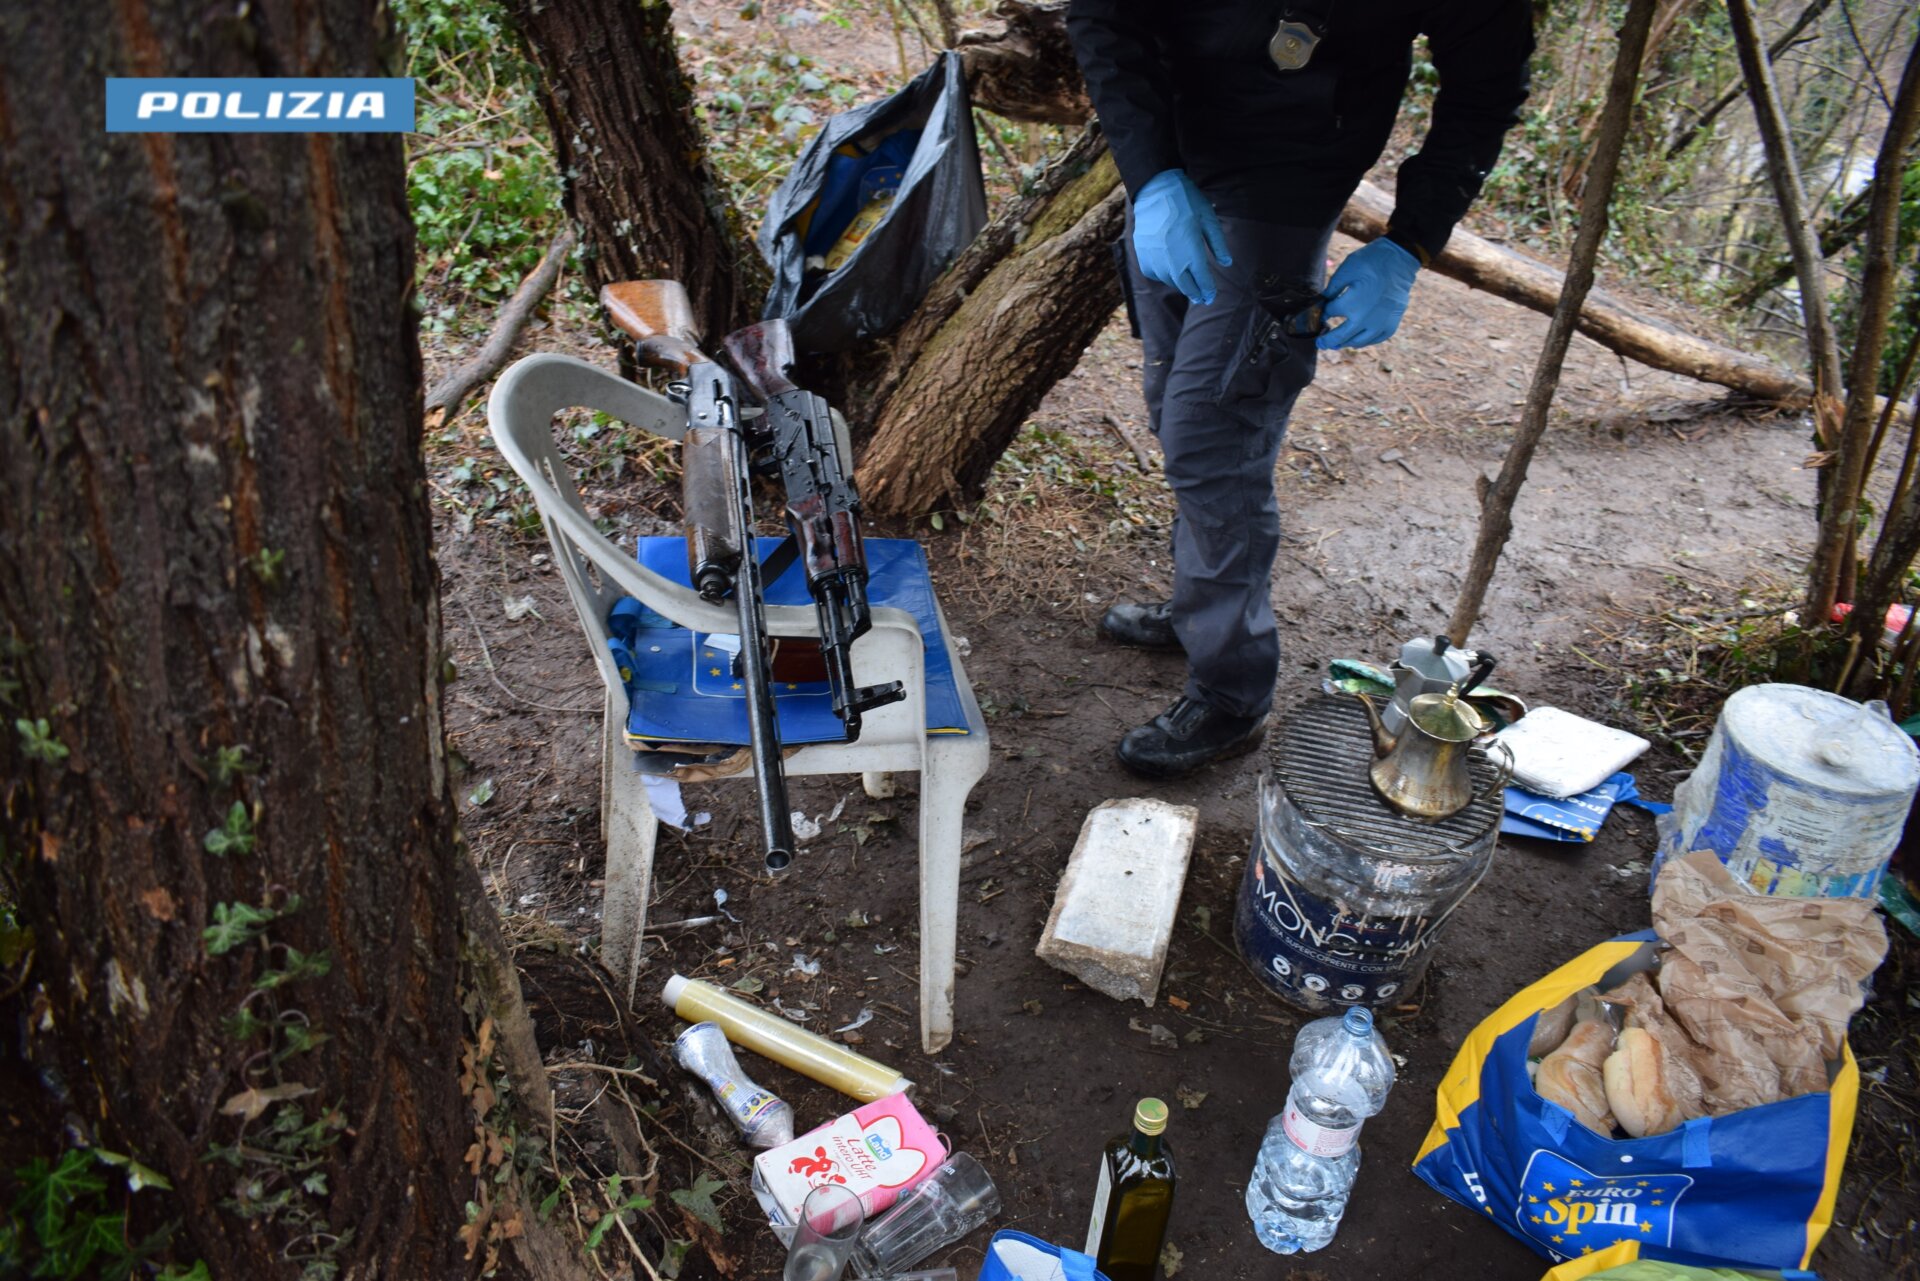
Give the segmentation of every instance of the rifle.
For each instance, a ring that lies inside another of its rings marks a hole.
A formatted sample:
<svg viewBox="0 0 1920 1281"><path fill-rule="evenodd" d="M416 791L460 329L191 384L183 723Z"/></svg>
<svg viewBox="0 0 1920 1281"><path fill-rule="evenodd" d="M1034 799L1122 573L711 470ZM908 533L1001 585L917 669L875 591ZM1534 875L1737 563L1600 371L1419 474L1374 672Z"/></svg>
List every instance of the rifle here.
<svg viewBox="0 0 1920 1281"><path fill-rule="evenodd" d="M793 384L786 375L795 358L790 329L785 319L773 319L742 328L724 340L723 349L748 386L766 405L760 430L782 475L791 537L767 559L766 573L776 579L797 554L803 562L809 591L815 601L821 637L820 645L836 715L842 720L849 742L859 738L863 712L901 700L905 691L900 681L868 686L855 685L851 661L851 643L872 628L867 590L868 572L858 520L860 506L857 492L843 465L846 455L826 400Z"/></svg>
<svg viewBox="0 0 1920 1281"><path fill-rule="evenodd" d="M700 351L690 301L679 281L656 280L609 283L600 298L616 325L635 339L639 362L677 376L668 392L687 409L688 428L683 438L683 480L691 580L702 598L717 605L731 590L738 608L739 670L745 689L767 869L779 872L792 862L794 843L768 664L761 571L751 541L754 524L750 486L751 443L739 416L732 375Z"/></svg>

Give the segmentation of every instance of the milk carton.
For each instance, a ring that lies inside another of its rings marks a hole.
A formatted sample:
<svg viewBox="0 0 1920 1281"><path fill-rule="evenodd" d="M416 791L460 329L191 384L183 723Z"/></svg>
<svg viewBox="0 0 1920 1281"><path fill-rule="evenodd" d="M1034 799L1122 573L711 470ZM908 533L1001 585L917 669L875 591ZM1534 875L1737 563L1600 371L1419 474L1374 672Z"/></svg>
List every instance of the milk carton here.
<svg viewBox="0 0 1920 1281"><path fill-rule="evenodd" d="M928 1175L946 1159L947 1148L903 1093L868 1103L784 1145L759 1153L754 1162L753 1188L774 1229L784 1242L790 1235L805 1198L814 1187L829 1183L843 1184L862 1198L869 1220L891 1206L903 1192Z"/></svg>

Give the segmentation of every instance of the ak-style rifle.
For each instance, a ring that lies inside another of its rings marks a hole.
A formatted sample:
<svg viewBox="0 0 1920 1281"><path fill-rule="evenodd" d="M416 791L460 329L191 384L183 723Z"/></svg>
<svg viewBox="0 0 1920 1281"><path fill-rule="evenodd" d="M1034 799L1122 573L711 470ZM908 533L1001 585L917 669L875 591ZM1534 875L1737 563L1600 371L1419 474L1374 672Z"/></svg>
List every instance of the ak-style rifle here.
<svg viewBox="0 0 1920 1281"><path fill-rule="evenodd" d="M863 713L905 697L901 681L861 687L855 684L851 661L852 642L872 628L867 590L868 571L859 524L860 500L844 465L849 455L826 400L793 384L787 374L795 359L791 331L783 318L747 326L728 337L722 346L734 366L765 407L759 431L783 480L790 537L767 559L767 579L777 579L796 555L800 558L815 603L821 636L820 646L836 714L843 721L849 742L859 738Z"/></svg>
<svg viewBox="0 0 1920 1281"><path fill-rule="evenodd" d="M738 609L738 663L749 712L749 732L768 870L779 871L792 863L794 842L769 670L761 568L752 544L753 516L750 483L752 444L740 415L732 374L701 351L689 298L678 281L655 280L612 283L601 290L601 300L616 325L635 339L639 363L675 375L668 391L686 408L688 425L683 440L683 485L691 581L702 598L716 604L732 593Z"/></svg>

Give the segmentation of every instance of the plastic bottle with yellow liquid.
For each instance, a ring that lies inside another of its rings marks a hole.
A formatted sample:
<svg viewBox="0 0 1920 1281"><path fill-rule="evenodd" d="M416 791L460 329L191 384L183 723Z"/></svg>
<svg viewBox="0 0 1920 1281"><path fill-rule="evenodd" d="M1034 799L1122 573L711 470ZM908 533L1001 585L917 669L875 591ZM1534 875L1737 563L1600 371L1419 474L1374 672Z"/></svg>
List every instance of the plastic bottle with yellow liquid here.
<svg viewBox="0 0 1920 1281"><path fill-rule="evenodd" d="M1094 1257L1098 1270L1110 1281L1153 1281L1172 1209L1176 1178L1173 1155L1162 1139L1170 1115L1165 1102L1148 1097L1137 1104L1131 1130L1109 1141L1102 1154L1085 1253Z"/></svg>

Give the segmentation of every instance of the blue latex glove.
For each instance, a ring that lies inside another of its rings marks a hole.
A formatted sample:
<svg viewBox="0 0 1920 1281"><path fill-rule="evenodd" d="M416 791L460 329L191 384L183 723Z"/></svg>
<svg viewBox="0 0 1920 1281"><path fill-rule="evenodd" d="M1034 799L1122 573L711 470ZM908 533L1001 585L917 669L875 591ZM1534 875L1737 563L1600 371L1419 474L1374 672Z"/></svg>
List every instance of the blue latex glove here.
<svg viewBox="0 0 1920 1281"><path fill-rule="evenodd" d="M1380 237L1347 256L1328 284L1324 321L1329 324L1341 317L1345 322L1319 336L1316 344L1321 350L1369 346L1392 338L1406 310L1413 281L1420 267L1419 260L1396 243Z"/></svg>
<svg viewBox="0 0 1920 1281"><path fill-rule="evenodd" d="M1195 303L1212 303L1217 291L1208 262L1208 252L1224 266L1232 262L1220 224L1210 203L1181 169L1159 172L1141 188L1133 203L1134 224L1133 245L1143 275L1176 288Z"/></svg>

